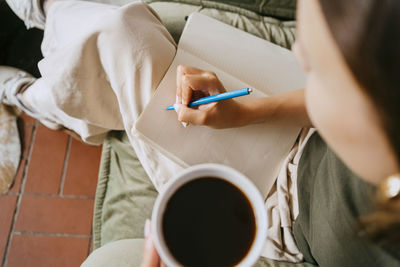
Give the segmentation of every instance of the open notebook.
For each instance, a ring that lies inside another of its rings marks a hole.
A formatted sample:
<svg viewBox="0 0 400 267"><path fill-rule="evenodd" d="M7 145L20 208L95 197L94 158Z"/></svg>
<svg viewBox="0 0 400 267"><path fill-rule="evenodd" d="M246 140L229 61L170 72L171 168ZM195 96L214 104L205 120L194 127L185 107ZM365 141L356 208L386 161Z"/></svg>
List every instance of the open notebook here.
<svg viewBox="0 0 400 267"><path fill-rule="evenodd" d="M220 163L233 167L248 176L258 188L265 198L277 176L282 163L295 141L300 129L292 127L263 124L252 125L239 128L218 130L200 126L191 126L184 128L178 120L175 111L166 111L165 108L175 102L176 88L176 68L180 63L215 72L227 90L232 90L248 87L253 88L253 93L247 97L257 97L266 96L303 88L305 84L305 77L303 72L297 64L292 52L199 13L194 13L189 17L179 43L177 52L172 64L157 89L153 97L139 118L135 126L141 138L173 160L184 167L202 163Z"/></svg>

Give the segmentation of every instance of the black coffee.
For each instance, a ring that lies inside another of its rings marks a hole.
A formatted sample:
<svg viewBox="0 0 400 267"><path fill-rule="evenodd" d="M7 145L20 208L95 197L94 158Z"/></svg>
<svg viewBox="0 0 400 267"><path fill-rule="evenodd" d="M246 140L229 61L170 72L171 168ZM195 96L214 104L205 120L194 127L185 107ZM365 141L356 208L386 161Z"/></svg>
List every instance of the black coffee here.
<svg viewBox="0 0 400 267"><path fill-rule="evenodd" d="M163 230L165 241L172 255L184 266L232 266L240 262L247 254L255 237L256 227L255 218L251 204L244 194L237 187L230 183L214 177L204 177L187 183L177 190L168 202L163 217Z"/></svg>

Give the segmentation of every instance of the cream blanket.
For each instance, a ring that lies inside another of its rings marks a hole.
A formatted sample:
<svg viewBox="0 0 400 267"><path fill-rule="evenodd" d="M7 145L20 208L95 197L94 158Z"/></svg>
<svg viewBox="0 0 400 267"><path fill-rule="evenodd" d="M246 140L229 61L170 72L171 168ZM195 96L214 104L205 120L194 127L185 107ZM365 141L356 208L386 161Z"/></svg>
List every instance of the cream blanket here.
<svg viewBox="0 0 400 267"><path fill-rule="evenodd" d="M17 125L17 116L16 111L12 108L3 104L0 104L0 194L4 193L9 189L13 182L18 166L20 160L21 152L21 148Z"/></svg>

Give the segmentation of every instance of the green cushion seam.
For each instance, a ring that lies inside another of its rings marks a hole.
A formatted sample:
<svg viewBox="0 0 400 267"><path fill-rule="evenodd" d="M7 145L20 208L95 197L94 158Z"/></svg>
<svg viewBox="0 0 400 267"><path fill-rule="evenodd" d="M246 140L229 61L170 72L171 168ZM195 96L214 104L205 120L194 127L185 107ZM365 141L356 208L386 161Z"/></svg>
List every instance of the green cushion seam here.
<svg viewBox="0 0 400 267"><path fill-rule="evenodd" d="M107 190L108 179L110 176L111 149L111 145L108 137L103 144L101 156L100 168L99 169L100 171L98 177L98 182L95 197L94 207L93 224L93 243L94 249L100 248L101 244L101 238L102 218L103 206L105 197Z"/></svg>
<svg viewBox="0 0 400 267"><path fill-rule="evenodd" d="M206 8L212 8L217 9L221 11L226 11L239 14L253 20L262 21L262 18L265 17L275 16L277 12L272 12L275 8L271 8L271 14L266 15L266 14L262 15L257 13L257 12L249 10L243 7L236 6L225 3L218 3L211 1L209 1L205 0L198 3L194 3L190 1L175 0L171 0L167 2L191 5L201 7L201 9ZM165 2L165 0L145 0L146 3L148 3ZM288 14L290 12L283 8L279 9L281 10L285 10ZM291 18L293 17L289 15L286 18L292 19Z"/></svg>
<svg viewBox="0 0 400 267"><path fill-rule="evenodd" d="M237 3L235 6L235 3L217 3L214 0L214 4L219 5L233 6L247 10L261 16L274 16L280 19L291 20L295 19L295 7L291 8L291 7L268 6L268 1L263 1L262 5L258 6L256 9L246 8L246 3ZM162 0L145 0L146 3L161 2L173 2L183 4L195 5L199 6L203 6L210 1L204 0L168 0L170 1Z"/></svg>
<svg viewBox="0 0 400 267"><path fill-rule="evenodd" d="M273 7L274 8L265 7L261 7L260 13L268 13L268 16L275 16L278 18L282 18L286 19L295 20L295 11L292 10L287 8Z"/></svg>
<svg viewBox="0 0 400 267"><path fill-rule="evenodd" d="M210 8L217 9L221 11L227 11L229 12L238 14L254 20L261 21L263 17L255 12L236 6L231 5L224 3L218 3L211 1L202 1L202 8Z"/></svg>

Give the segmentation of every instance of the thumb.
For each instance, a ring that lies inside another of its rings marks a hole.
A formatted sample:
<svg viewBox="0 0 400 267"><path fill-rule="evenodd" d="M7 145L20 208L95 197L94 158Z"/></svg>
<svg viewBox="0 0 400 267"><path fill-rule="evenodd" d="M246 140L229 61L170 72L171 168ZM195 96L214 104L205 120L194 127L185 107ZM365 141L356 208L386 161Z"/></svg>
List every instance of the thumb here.
<svg viewBox="0 0 400 267"><path fill-rule="evenodd" d="M152 237L151 228L151 224L149 220L146 220L145 229L145 240L143 258L142 262L141 267L156 267L160 266L160 259L156 250Z"/></svg>
<svg viewBox="0 0 400 267"><path fill-rule="evenodd" d="M190 123L196 125L203 125L204 123L205 111L204 111L197 109L190 108L182 104L174 104L174 108L178 115L178 120L182 122L183 123Z"/></svg>

